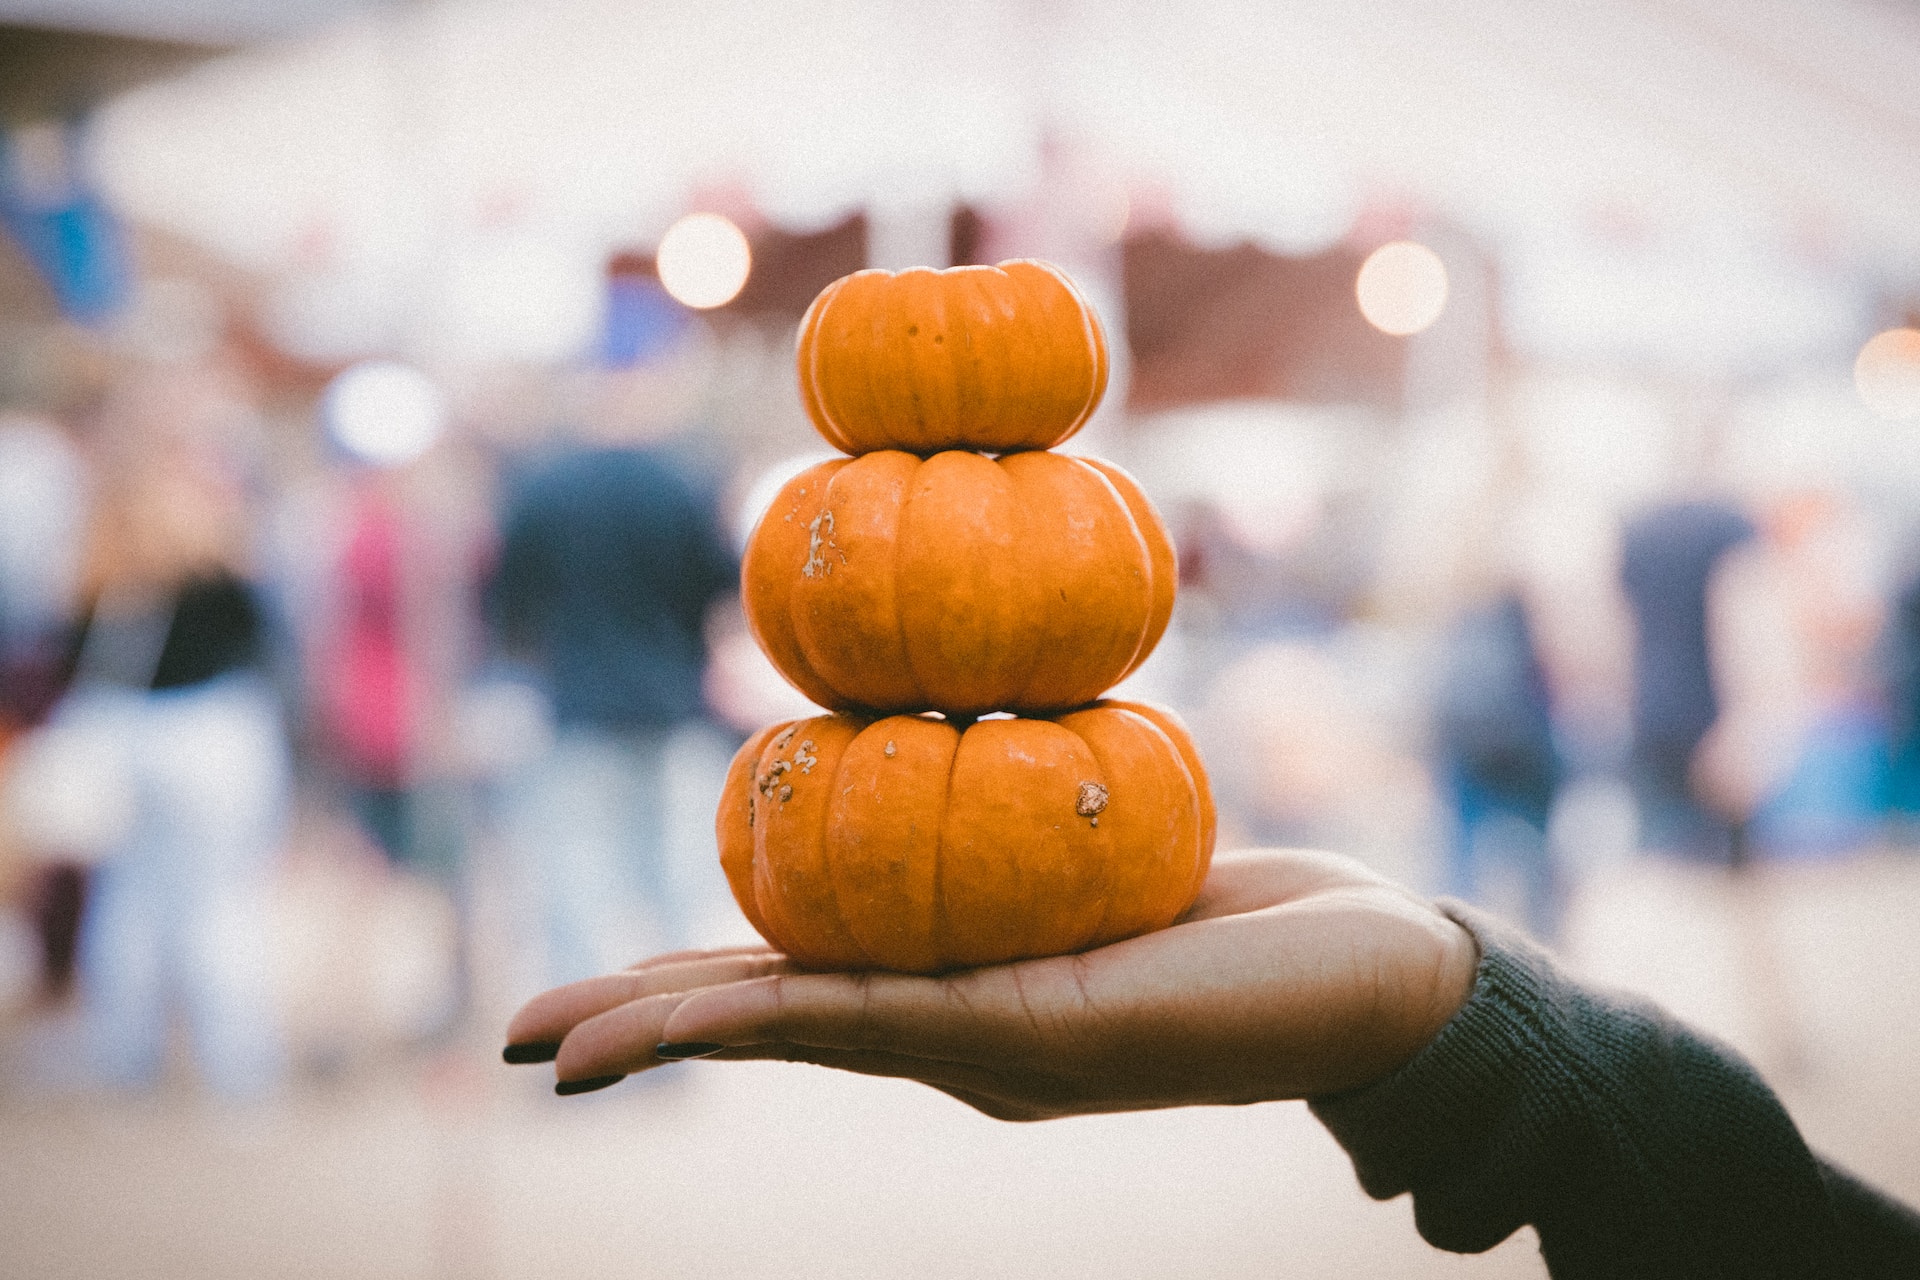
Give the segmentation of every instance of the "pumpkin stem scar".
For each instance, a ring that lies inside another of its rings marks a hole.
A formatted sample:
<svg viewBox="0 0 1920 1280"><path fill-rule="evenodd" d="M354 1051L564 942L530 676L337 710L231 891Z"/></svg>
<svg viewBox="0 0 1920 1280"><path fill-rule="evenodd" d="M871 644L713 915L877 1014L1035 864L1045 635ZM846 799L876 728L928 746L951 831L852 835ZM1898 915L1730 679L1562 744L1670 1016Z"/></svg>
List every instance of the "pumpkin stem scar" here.
<svg viewBox="0 0 1920 1280"><path fill-rule="evenodd" d="M1079 786L1075 807L1076 815L1090 818L1097 826L1097 816L1107 807L1109 800L1109 790L1100 783L1093 781L1084 781Z"/></svg>
<svg viewBox="0 0 1920 1280"><path fill-rule="evenodd" d="M830 550L845 564L847 558L832 540L834 518L831 509L824 509L809 523L809 543L807 559L802 568L802 576L808 578L829 576L833 565L826 557L826 552Z"/></svg>

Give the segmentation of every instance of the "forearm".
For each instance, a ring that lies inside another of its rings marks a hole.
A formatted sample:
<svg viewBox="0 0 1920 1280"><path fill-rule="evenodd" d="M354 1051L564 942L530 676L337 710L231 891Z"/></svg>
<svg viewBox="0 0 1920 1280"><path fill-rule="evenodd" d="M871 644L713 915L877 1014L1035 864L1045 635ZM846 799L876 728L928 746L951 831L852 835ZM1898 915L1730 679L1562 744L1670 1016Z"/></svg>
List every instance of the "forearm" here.
<svg viewBox="0 0 1920 1280"><path fill-rule="evenodd" d="M1352 1093L1314 1100L1314 1110L1351 1154L1364 1188L1378 1199L1412 1191L1419 1230L1435 1246L1466 1253L1490 1248L1525 1223L1535 1225L1554 1276L1653 1275L1823 1276L1848 1274L1843 1226L1818 1165L1773 1094L1738 1056L1646 1005L1585 990L1563 977L1544 953L1472 910L1448 903L1447 911L1473 932L1483 951L1473 996L1430 1046L1394 1076Z"/></svg>

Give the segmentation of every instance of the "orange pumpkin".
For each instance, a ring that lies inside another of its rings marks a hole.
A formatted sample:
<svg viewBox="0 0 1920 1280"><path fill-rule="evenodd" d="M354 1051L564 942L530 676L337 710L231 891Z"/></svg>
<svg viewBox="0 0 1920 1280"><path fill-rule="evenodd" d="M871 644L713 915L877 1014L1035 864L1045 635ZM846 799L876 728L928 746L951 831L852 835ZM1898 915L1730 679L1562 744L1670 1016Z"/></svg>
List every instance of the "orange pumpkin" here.
<svg viewBox="0 0 1920 1280"><path fill-rule="evenodd" d="M789 482L755 528L743 562L742 591L747 619L761 648L796 687L826 708L965 713L1054 711L1091 702L1144 660L1164 632L1174 601L1178 569L1166 529L1134 481L1111 463L1031 451L992 459L976 453L946 452L925 460L895 450L820 463Z"/></svg>
<svg viewBox="0 0 1920 1280"><path fill-rule="evenodd" d="M1214 841L1214 809L1207 779L1187 732L1170 712L1140 704L1110 701L1054 718L950 722L929 716L863 717L837 713L768 727L743 746L729 770L716 821L722 864L737 902L768 942L805 966L930 972L1078 951L1170 925L1192 904L1207 873Z"/></svg>
<svg viewBox="0 0 1920 1280"><path fill-rule="evenodd" d="M800 325L797 364L802 401L819 432L833 445L853 455L891 448L926 454L952 449L1004 452L1050 448L1068 438L1086 422L1100 402L1108 377L1108 351L1098 318L1063 274L1045 263L1017 259L994 266L856 272L827 286L811 305Z"/></svg>

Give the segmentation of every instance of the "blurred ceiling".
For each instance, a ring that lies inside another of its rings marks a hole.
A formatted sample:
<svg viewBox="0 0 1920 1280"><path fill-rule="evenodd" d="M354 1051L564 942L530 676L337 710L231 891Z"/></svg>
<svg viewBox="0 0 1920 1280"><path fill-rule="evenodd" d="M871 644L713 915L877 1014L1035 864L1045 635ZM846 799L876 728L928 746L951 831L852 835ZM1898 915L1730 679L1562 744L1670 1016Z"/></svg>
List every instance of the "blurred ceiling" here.
<svg viewBox="0 0 1920 1280"><path fill-rule="evenodd" d="M101 189L117 209L274 281L285 333L310 333L312 349L377 346L438 316L509 315L530 334L588 325L608 254L648 246L689 207L738 212L796 235L820 234L865 211L871 262L933 261L950 249L947 213L958 203L992 210L1012 253L1045 256L1117 291L1115 242L1170 229L1201 251L1230 254L1238 244L1301 260L1438 226L1457 230L1506 261L1551 261L1526 315L1593 317L1721 362L1846 337L1858 318L1834 281L1894 294L1920 283L1920 7L1891 0L1383 0L955 0L934 10L916 0L845 0L801 10L781 0L420 0L381 5L332 0L142 0L0 0L6 15L245 44L230 55L117 96L95 116L88 144ZM1591 278L1623 259L1639 271L1636 290ZM1306 375L1241 365L1254 381ZM1697 288L1706 277L1744 282L1738 290Z"/></svg>
<svg viewBox="0 0 1920 1280"><path fill-rule="evenodd" d="M96 102L150 80L173 74L226 49L222 46L0 24L0 123L15 123L77 115Z"/></svg>
<svg viewBox="0 0 1920 1280"><path fill-rule="evenodd" d="M356 11L375 8L385 0L117 0L0 0L0 123L76 115L101 100L152 80L176 74L193 64L250 43L291 36Z"/></svg>
<svg viewBox="0 0 1920 1280"><path fill-rule="evenodd" d="M355 10L373 7L379 0L63 0L0 0L0 24L208 45L231 45L288 35Z"/></svg>
<svg viewBox="0 0 1920 1280"><path fill-rule="evenodd" d="M447 220L484 221L509 204L526 225L598 239L663 225L701 183L738 181L767 215L797 230L831 225L854 207L1006 202L1034 189L1047 137L1067 137L1127 184L1166 191L1182 227L1219 246L1245 235L1280 251L1315 252L1337 240L1364 207L1393 203L1498 236L1567 228L1629 234L1676 225L1775 238L1920 268L1920 9L1890 0L1620 0L1570 7L1543 0L1389 0L1359 7L1342 0L1051 0L959 0L933 16L914 0L852 0L799 14L774 0L639 4L605 0L442 0L394 6L242 54L201 76L126 100L106 122L103 153L115 195L143 214L255 260L279 258L323 232L340 246L445 239ZM139 20L198 11L207 30L316 15L322 0L285 0L244 16L239 1L148 0ZM103 0L0 0L5 4L136 13Z"/></svg>

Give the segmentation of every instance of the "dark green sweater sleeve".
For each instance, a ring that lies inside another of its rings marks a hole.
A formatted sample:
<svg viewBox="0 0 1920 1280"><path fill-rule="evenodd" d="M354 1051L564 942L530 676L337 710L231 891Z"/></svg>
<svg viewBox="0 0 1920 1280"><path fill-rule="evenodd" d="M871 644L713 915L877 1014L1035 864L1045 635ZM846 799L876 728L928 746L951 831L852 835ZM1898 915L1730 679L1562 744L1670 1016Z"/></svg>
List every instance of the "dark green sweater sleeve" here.
<svg viewBox="0 0 1920 1280"><path fill-rule="evenodd" d="M1562 975L1544 951L1461 903L1442 907L1472 933L1482 949L1476 984L1468 1002L1424 1051L1394 1075L1355 1092L1313 1100L1312 1109L1350 1154L1364 1189L1376 1199L1412 1192L1418 1229L1431 1245L1458 1252L1485 1251L1526 1223L1536 1227L1550 1273L1559 1280L1599 1277L1824 1277L1920 1274L1920 1217L1815 1160L1775 1096L1740 1056L1642 1002L1581 987Z"/></svg>

